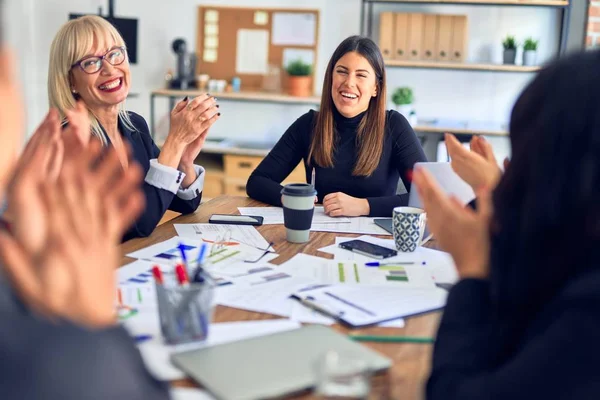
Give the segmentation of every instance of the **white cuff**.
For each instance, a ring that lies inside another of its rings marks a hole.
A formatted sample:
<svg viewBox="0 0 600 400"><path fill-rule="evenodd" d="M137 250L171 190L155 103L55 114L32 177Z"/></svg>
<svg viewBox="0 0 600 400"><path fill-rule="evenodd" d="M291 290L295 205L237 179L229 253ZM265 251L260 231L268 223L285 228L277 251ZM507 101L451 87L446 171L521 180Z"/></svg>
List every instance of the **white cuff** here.
<svg viewBox="0 0 600 400"><path fill-rule="evenodd" d="M174 168L160 164L157 159L150 159L150 167L145 178L145 182L160 189L166 190L176 195L186 174Z"/></svg>
<svg viewBox="0 0 600 400"><path fill-rule="evenodd" d="M196 172L197 176L196 180L187 188L184 189L180 187L176 194L178 197L184 200L191 200L197 197L202 193L203 189L204 182L205 176L205 171L203 167L194 164L194 168Z"/></svg>

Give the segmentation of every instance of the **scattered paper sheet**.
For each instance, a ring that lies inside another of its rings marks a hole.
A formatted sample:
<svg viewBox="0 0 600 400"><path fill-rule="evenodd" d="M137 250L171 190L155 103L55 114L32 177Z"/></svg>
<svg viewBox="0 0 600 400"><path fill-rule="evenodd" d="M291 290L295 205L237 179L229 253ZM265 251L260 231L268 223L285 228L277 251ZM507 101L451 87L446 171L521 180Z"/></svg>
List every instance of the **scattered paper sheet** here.
<svg viewBox="0 0 600 400"><path fill-rule="evenodd" d="M273 45L292 45L313 46L315 43L316 17L313 13L295 13L273 12L272 36L271 41Z"/></svg>
<svg viewBox="0 0 600 400"><path fill-rule="evenodd" d="M458 279L458 274L453 260L449 253L423 247L419 247L414 253L400 253L396 256L380 260L365 256L340 248L338 244L346 241L358 239L392 249L395 249L394 241L390 239L384 239L367 236L362 236L357 238L336 237L336 244L319 249L320 251L334 255L334 260L350 260L364 263L374 261L388 262L401 261L412 261L416 265L420 265L429 270L436 283L456 283Z"/></svg>
<svg viewBox="0 0 600 400"><path fill-rule="evenodd" d="M299 323L285 319L219 323L214 323L210 325L209 335L206 342L187 344L174 346L165 344L162 337L157 314L152 315L146 315L142 318L128 320L124 325L131 335L151 335L152 339L137 345L140 351L145 363L150 371L158 380L170 380L181 379L185 377L184 373L171 364L169 357L171 353L192 350L270 334L300 328Z"/></svg>
<svg viewBox="0 0 600 400"><path fill-rule="evenodd" d="M304 254L297 254L291 259L279 266L278 270L297 277L302 277L314 280L320 284L351 284L393 286L400 288L432 288L436 286L429 270L424 268L420 265L388 265L377 267L366 267L364 262L335 260L330 260Z"/></svg>
<svg viewBox="0 0 600 400"><path fill-rule="evenodd" d="M263 225L276 224L284 224L283 208L279 207L237 207L241 215L250 215L261 216L264 218ZM313 227L318 223L331 223L340 224L350 223L350 218L344 217L330 217L326 215L322 206L316 206L314 211L313 220ZM312 226L310 230L313 230Z"/></svg>
<svg viewBox="0 0 600 400"><path fill-rule="evenodd" d="M159 266L163 273L173 272L173 266L142 260L137 260L119 268L116 272L117 280L118 284L130 283L135 284L152 283L154 282L152 272L153 265Z"/></svg>
<svg viewBox="0 0 600 400"><path fill-rule="evenodd" d="M302 298L310 297L311 301L336 314L342 315L344 320L355 326L371 325L378 322L435 310L441 308L445 305L448 291L436 287L432 288L399 289L391 286L353 285L333 285L328 287L323 287L312 290L297 292L296 295Z"/></svg>
<svg viewBox="0 0 600 400"><path fill-rule="evenodd" d="M176 236L170 239L130 253L126 255L132 258L171 265L175 265L183 260L178 244L183 244L186 254L187 260L196 260L198 256L200 246L202 241L198 239L194 239Z"/></svg>
<svg viewBox="0 0 600 400"><path fill-rule="evenodd" d="M268 69L269 30L259 29L238 29L237 34L236 69L236 73L241 74L266 74Z"/></svg>
<svg viewBox="0 0 600 400"><path fill-rule="evenodd" d="M178 236L196 239L202 239L210 243L227 234L230 236L230 240L248 245L260 249L265 249L269 248L269 244L254 226L244 225L207 224L173 224Z"/></svg>
<svg viewBox="0 0 600 400"><path fill-rule="evenodd" d="M391 236L391 234L374 223L374 218L364 217L351 217L349 220L350 224L328 223L314 222L311 228L312 231L314 231L348 233Z"/></svg>
<svg viewBox="0 0 600 400"><path fill-rule="evenodd" d="M315 282L309 278L293 276L278 269L256 274L237 280L235 285L230 288L224 287L220 289L217 302L222 305L226 306L250 311L267 313L284 317L290 317L292 311L293 301L290 297L295 291L313 285Z"/></svg>

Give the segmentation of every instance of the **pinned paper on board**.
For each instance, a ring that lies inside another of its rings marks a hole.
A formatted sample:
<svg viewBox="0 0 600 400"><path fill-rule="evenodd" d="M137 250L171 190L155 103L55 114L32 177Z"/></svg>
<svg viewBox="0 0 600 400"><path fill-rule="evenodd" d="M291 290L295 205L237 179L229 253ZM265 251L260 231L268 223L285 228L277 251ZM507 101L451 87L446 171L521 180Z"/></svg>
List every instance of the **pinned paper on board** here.
<svg viewBox="0 0 600 400"><path fill-rule="evenodd" d="M239 29L237 33L236 69L236 73L241 74L266 74L268 70L269 30Z"/></svg>
<svg viewBox="0 0 600 400"><path fill-rule="evenodd" d="M217 23L219 19L219 12L215 10L207 10L205 13L205 22L208 23Z"/></svg>
<svg viewBox="0 0 600 400"><path fill-rule="evenodd" d="M204 47L206 48L210 48L214 49L218 48L218 36L205 36L204 43Z"/></svg>
<svg viewBox="0 0 600 400"><path fill-rule="evenodd" d="M289 45L312 46L317 42L315 36L316 26L316 16L311 13L295 13L273 12L272 34L271 43L274 45Z"/></svg>
<svg viewBox="0 0 600 400"><path fill-rule="evenodd" d="M254 14L254 24L259 25L267 25L268 23L268 13L264 11L256 11Z"/></svg>
<svg viewBox="0 0 600 400"><path fill-rule="evenodd" d="M282 66L285 68L292 62L299 60L303 61L305 64L314 65L314 51L312 50L291 48L285 48L283 51L283 57Z"/></svg>
<svg viewBox="0 0 600 400"><path fill-rule="evenodd" d="M205 25L204 34L207 36L213 36L218 35L218 24L216 23L206 23Z"/></svg>
<svg viewBox="0 0 600 400"><path fill-rule="evenodd" d="M212 49L206 48L203 53L203 61L213 63L217 61L217 51L216 49Z"/></svg>

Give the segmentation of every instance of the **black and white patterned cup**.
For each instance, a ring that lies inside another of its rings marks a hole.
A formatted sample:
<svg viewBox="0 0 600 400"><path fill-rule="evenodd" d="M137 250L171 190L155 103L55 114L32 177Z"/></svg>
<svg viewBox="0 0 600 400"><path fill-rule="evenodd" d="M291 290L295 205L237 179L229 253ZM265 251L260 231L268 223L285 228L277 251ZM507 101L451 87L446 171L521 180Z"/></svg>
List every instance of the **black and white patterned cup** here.
<svg viewBox="0 0 600 400"><path fill-rule="evenodd" d="M397 250L401 252L414 252L421 245L426 225L426 212L422 209L411 207L397 207L393 209L393 217L392 221L393 229L393 235L396 247Z"/></svg>
<svg viewBox="0 0 600 400"><path fill-rule="evenodd" d="M283 196L282 197L284 217L284 223L286 230L286 235L287 241L295 243L304 243L309 241L310 229L312 222L314 211L314 200L317 192L312 185L299 183L285 185L281 192Z"/></svg>

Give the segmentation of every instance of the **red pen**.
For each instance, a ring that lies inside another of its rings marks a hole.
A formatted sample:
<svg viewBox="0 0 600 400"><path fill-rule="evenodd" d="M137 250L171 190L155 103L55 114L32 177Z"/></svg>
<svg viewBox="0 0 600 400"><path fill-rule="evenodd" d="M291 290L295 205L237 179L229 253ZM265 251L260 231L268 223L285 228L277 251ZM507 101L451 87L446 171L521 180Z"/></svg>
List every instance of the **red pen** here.
<svg viewBox="0 0 600 400"><path fill-rule="evenodd" d="M178 281L181 286L185 286L189 285L189 278L185 269L183 265L182 264L178 264L175 268L176 278L177 276Z"/></svg>
<svg viewBox="0 0 600 400"><path fill-rule="evenodd" d="M164 283L162 272L159 267L155 265L152 269L152 272L155 280L158 284L163 285Z"/></svg>

